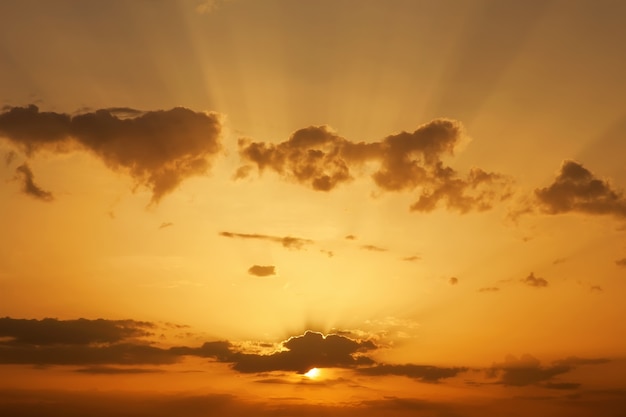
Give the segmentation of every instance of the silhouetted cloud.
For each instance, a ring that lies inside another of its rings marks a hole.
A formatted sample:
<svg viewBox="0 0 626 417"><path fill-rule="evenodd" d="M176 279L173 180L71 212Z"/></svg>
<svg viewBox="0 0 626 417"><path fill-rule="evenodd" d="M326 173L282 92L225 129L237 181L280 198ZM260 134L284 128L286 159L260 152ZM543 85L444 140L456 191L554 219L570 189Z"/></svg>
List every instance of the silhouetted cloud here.
<svg viewBox="0 0 626 417"><path fill-rule="evenodd" d="M356 366L374 364L373 360L363 355L363 353L377 348L372 341L360 341L333 334L325 336L319 333L307 331L301 336L293 337L282 343L284 350L268 355L238 353L233 358L233 369L243 373L256 373L272 371L292 371L303 374L314 367L332 367L351 368Z"/></svg>
<svg viewBox="0 0 626 417"><path fill-rule="evenodd" d="M616 265L624 267L626 267L626 258L623 258L615 261Z"/></svg>
<svg viewBox="0 0 626 417"><path fill-rule="evenodd" d="M555 214L573 212L577 212L589 214L608 214L620 217L626 217L626 198L622 192L615 191L608 182L597 178L581 164L567 159L562 165L558 174L552 184L544 188L536 189L535 193L541 210L549 214Z"/></svg>
<svg viewBox="0 0 626 417"><path fill-rule="evenodd" d="M17 179L22 182L22 191L26 194L43 201L52 201L54 198L51 192L44 190L34 183L34 176L31 170L28 165L25 163L16 168L16 173Z"/></svg>
<svg viewBox="0 0 626 417"><path fill-rule="evenodd" d="M275 266L269 266L253 265L248 269L248 273L256 276L263 277L273 275L275 275Z"/></svg>
<svg viewBox="0 0 626 417"><path fill-rule="evenodd" d="M450 285L457 285L459 281L458 278L454 277L451 277L448 281Z"/></svg>
<svg viewBox="0 0 626 417"><path fill-rule="evenodd" d="M545 279L540 277L535 277L534 273L531 272L527 277L521 280L521 281L527 285L540 288L543 287L547 287L549 282Z"/></svg>
<svg viewBox="0 0 626 417"><path fill-rule="evenodd" d="M380 364L375 366L356 369L359 373L372 376L393 375L400 376L404 376L426 382L435 383L442 379L453 377L462 372L467 371L468 368L463 368L459 367L449 368L432 366L408 364L400 365Z"/></svg>
<svg viewBox="0 0 626 417"><path fill-rule="evenodd" d="M269 241L279 243L283 246L290 249L302 249L305 245L315 243L311 240L302 238L288 236L284 237L273 236L269 235L258 234L236 233L223 231L218 234L221 236L230 238L251 239L265 240Z"/></svg>
<svg viewBox="0 0 626 417"><path fill-rule="evenodd" d="M162 229L167 228L173 226L173 223L171 222L163 222L159 227L159 229Z"/></svg>
<svg viewBox="0 0 626 417"><path fill-rule="evenodd" d="M503 385L512 386L541 385L548 388L565 390L578 388L581 384L566 382L551 382L554 377L567 373L579 366L604 364L611 361L606 358L585 358L571 357L559 360L553 362L551 366L542 366L539 360L529 355L524 355L518 359L513 356L508 356L504 362L494 364L487 372L488 376L498 378L498 383Z"/></svg>
<svg viewBox="0 0 626 417"><path fill-rule="evenodd" d="M78 373L93 374L115 375L124 374L135 374L158 373L163 372L163 370L151 368L128 368L105 366L91 366L93 367L80 368L74 371Z"/></svg>
<svg viewBox="0 0 626 417"><path fill-rule="evenodd" d="M402 258L403 261L411 262L416 261L418 261L422 259L420 256L414 255L412 256L410 256Z"/></svg>
<svg viewBox="0 0 626 417"><path fill-rule="evenodd" d="M555 376L569 372L573 367L567 364L556 364L553 366L541 366L539 360L529 355L524 355L519 359L513 356L508 356L504 363L500 363L494 364L488 373L492 377L497 376L499 384L511 386L522 386L536 384L550 380Z"/></svg>
<svg viewBox="0 0 626 417"><path fill-rule="evenodd" d="M0 114L0 137L4 137L30 156L42 149L58 152L66 152L72 150L87 150L99 157L109 168L126 173L138 183L152 190L152 202L157 203L163 196L172 191L186 178L207 172L215 155L220 151L219 137L221 129L220 118L215 114L196 112L183 108L175 108L170 110L141 112L136 110L120 108L104 109L72 116L63 113L41 112L36 106L12 107Z"/></svg>
<svg viewBox="0 0 626 417"><path fill-rule="evenodd" d="M59 320L52 318L38 319L17 319L5 317L0 319L0 337L7 339L3 342L13 345L30 344L39 346L56 344L73 345L85 345L93 343L115 343L134 338L152 335L150 330L154 328L153 323L130 320L106 320L102 319L92 320L85 319L69 320Z"/></svg>
<svg viewBox="0 0 626 417"><path fill-rule="evenodd" d="M260 174L269 168L285 179L299 183L318 191L328 191L353 179L354 172L368 163L378 163L378 168L371 176L378 188L387 191L398 191L419 189L418 200L409 208L414 211L429 212L442 203L449 209L463 213L473 210L487 210L497 201L508 197L510 179L499 174L487 172L479 168L472 168L467 177L463 178L452 168L443 164L442 157L451 154L464 137L463 128L459 122L446 119L437 119L420 127L412 133L405 132L388 136L379 142L365 143L355 143L339 136L327 126L313 126L295 131L287 141L276 144L257 142L240 138L239 145L240 158L245 162L235 176L240 178L250 173L249 164L255 164Z"/></svg>
<svg viewBox="0 0 626 417"><path fill-rule="evenodd" d="M602 292L603 290L601 286L590 286L590 291L592 292L596 291L594 292Z"/></svg>
<svg viewBox="0 0 626 417"><path fill-rule="evenodd" d="M356 240L356 236L352 235L348 235L344 237L346 238L344 239L349 240Z"/></svg>
<svg viewBox="0 0 626 417"><path fill-rule="evenodd" d="M500 291L500 288L496 287L483 287L478 289L479 292L496 292Z"/></svg>

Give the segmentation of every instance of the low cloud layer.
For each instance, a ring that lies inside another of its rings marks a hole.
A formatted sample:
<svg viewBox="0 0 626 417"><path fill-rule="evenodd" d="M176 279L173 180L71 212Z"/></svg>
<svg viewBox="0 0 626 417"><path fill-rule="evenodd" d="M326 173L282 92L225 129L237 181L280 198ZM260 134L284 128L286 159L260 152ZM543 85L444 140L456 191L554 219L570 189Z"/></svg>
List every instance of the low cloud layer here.
<svg viewBox="0 0 626 417"><path fill-rule="evenodd" d="M375 376L391 375L407 377L425 382L435 383L440 381L441 379L450 378L468 370L468 368L456 367L442 367L410 364L400 365L380 364L376 366L358 369L358 372L366 375Z"/></svg>
<svg viewBox="0 0 626 417"><path fill-rule="evenodd" d="M0 138L5 138L29 156L44 150L55 152L65 152L73 150L86 150L97 156L110 168L130 175L137 184L145 186L152 191L152 202L156 203L165 195L171 192L189 177L206 173L210 167L213 159L221 149L219 139L221 128L220 118L215 114L197 112L184 108L175 108L170 110L142 112L132 109L104 109L72 116L64 113L41 112L35 105L25 107L10 107L0 114Z"/></svg>
<svg viewBox="0 0 626 417"><path fill-rule="evenodd" d="M552 365L546 366L541 365L539 360L529 355L524 355L519 359L513 356L508 356L504 362L494 364L488 372L488 376L498 378L498 383L507 386L516 386L541 385L547 388L556 389L577 389L581 384L568 382L554 382L553 379L561 375L569 372L578 366L603 364L610 361L604 358L582 358L572 357L552 362Z"/></svg>
<svg viewBox="0 0 626 417"><path fill-rule="evenodd" d="M240 139L239 144L239 153L244 164L235 176L239 178L249 175L251 166L256 166L260 174L269 169L287 180L296 182L318 191L329 191L349 181L366 170L366 165L374 165L376 170L370 175L377 187L385 191L409 191L418 190L418 200L409 208L413 211L430 212L440 205L463 213L474 210L488 210L495 202L507 197L510 180L502 175L474 168L464 177L443 162L443 157L451 155L464 137L462 125L457 120L437 119L420 127L412 133L406 132L388 136L378 143L352 142L339 136L327 126L313 126L294 132L287 141L276 144Z"/></svg>
<svg viewBox="0 0 626 417"><path fill-rule="evenodd" d="M547 187L536 189L535 193L541 210L549 214L556 214L572 212L601 215L612 215L622 218L626 217L626 197L623 192L614 190L610 183L595 176L581 164L567 159L562 165L553 183Z"/></svg>
<svg viewBox="0 0 626 417"><path fill-rule="evenodd" d="M272 242L279 243L284 247L290 249L303 249L305 245L315 243L309 239L287 236L283 237L260 234L236 233L224 231L219 233L220 236L231 238L264 240Z"/></svg>

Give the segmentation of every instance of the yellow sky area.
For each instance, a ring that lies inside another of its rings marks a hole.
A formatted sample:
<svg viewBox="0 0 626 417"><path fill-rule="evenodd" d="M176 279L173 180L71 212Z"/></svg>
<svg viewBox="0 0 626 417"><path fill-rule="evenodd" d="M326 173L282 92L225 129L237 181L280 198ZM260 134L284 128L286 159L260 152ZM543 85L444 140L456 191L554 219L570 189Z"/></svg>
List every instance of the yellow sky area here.
<svg viewBox="0 0 626 417"><path fill-rule="evenodd" d="M57 415L69 410L118 415L121 408L140 415L233 415L423 416L554 415L618 417L626 407L624 382L626 261L626 152L625 75L626 2L603 0L508 1L316 0L45 1L0 2L0 309L0 376L0 415ZM319 377L304 376L312 368L320 368Z"/></svg>
<svg viewBox="0 0 626 417"><path fill-rule="evenodd" d="M149 197L140 187L135 195L129 192L130 179L112 172L83 152L60 157L36 158L32 166L39 184L56 191L56 200L42 210L41 203L18 194L15 186L4 188L10 222L5 229L16 238L3 242L3 289L7 295L4 310L23 317L134 317L188 324L217 338L276 340L307 330L360 329L389 333L387 317L416 322L415 328L400 328L388 335L398 343L391 354L398 363L416 357L438 363L487 363L506 354L534 353L556 356L565 351L582 355L617 354L624 349L624 338L612 329L614 320L624 313L618 297L624 288L614 261L622 256L621 236L612 220L588 222L578 216L523 219L512 226L504 210L460 216L454 213L436 212L423 217L407 211L410 195L383 194L372 200L365 178L332 193L313 193L294 184L278 182L274 174L266 173L262 178L232 182L226 162L218 162L212 175L189 180L158 206L146 209ZM222 231L311 239L301 250L259 240L219 236ZM549 289L529 287L520 282L531 273L549 280ZM276 274L262 278L248 274L251 265L274 265ZM450 277L457 277L458 285L449 285ZM368 328L367 323L378 320L381 324ZM497 292L479 290L498 287Z"/></svg>

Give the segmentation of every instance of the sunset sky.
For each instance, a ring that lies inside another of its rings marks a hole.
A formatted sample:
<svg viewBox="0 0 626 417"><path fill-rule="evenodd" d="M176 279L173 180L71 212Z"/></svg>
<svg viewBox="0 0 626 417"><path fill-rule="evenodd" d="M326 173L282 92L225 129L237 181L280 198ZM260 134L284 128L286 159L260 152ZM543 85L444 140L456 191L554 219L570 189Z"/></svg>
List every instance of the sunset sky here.
<svg viewBox="0 0 626 417"><path fill-rule="evenodd" d="M623 416L626 405L626 2L619 0L0 0L0 414L18 416L320 416Z"/></svg>

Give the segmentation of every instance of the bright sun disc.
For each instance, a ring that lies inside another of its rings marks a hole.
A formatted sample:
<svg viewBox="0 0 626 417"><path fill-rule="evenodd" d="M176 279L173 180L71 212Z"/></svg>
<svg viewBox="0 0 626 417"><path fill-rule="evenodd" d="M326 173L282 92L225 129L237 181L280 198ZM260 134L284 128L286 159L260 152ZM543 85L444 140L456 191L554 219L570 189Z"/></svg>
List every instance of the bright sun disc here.
<svg viewBox="0 0 626 417"><path fill-rule="evenodd" d="M320 374L320 369L316 368L313 368L304 374L304 375L309 378L313 379L319 376Z"/></svg>

